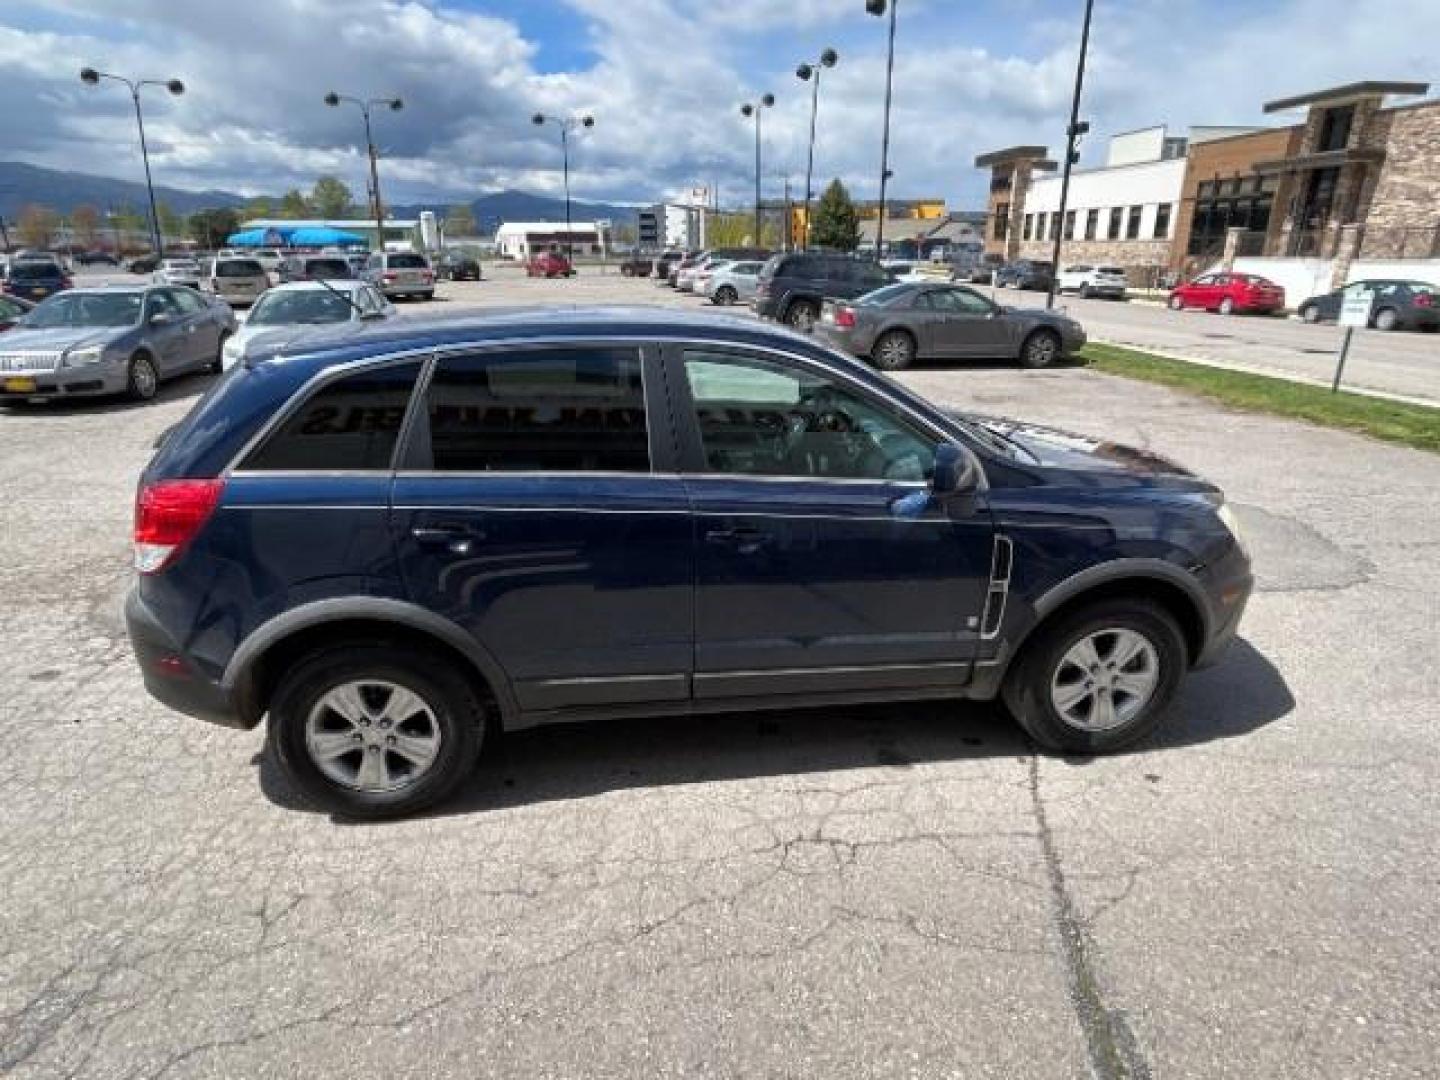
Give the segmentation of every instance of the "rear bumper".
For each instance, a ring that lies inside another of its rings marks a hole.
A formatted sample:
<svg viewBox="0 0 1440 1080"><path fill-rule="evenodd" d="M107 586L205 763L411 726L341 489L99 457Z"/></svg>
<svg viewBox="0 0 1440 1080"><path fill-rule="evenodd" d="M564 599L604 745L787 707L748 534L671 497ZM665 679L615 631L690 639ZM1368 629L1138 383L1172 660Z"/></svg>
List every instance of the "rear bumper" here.
<svg viewBox="0 0 1440 1080"><path fill-rule="evenodd" d="M126 598L124 612L128 635L148 693L167 707L186 715L225 727L248 729L255 726L255 719L248 719L232 696L222 685L209 679L197 670L142 600L137 589L132 589Z"/></svg>

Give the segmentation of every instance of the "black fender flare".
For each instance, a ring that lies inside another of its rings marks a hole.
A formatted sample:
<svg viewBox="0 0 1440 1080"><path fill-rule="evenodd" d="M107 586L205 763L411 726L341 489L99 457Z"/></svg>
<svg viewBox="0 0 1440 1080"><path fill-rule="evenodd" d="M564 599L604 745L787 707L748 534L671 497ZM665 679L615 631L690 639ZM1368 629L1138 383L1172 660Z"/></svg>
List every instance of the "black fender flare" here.
<svg viewBox="0 0 1440 1080"><path fill-rule="evenodd" d="M248 713L254 711L254 694L251 682L256 663L270 647L297 632L349 619L361 619L389 623L430 635L446 643L467 659L492 690L504 719L508 721L519 713L511 683L503 668L490 651L452 620L407 601L383 597L357 596L324 599L304 604L276 615L249 634L235 651L227 665L221 681L222 688Z"/></svg>

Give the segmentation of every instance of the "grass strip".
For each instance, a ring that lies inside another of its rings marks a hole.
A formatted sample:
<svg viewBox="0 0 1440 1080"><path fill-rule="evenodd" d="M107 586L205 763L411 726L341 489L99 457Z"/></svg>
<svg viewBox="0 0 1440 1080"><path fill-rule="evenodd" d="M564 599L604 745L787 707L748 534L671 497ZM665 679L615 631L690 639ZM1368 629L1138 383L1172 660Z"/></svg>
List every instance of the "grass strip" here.
<svg viewBox="0 0 1440 1080"><path fill-rule="evenodd" d="M1104 373L1154 383L1193 393L1236 409L1266 413L1361 433L1384 441L1433 452L1440 452L1440 409L1345 392L1333 393L1327 389L1272 377L1190 363L1117 346L1089 343L1079 356L1090 368Z"/></svg>

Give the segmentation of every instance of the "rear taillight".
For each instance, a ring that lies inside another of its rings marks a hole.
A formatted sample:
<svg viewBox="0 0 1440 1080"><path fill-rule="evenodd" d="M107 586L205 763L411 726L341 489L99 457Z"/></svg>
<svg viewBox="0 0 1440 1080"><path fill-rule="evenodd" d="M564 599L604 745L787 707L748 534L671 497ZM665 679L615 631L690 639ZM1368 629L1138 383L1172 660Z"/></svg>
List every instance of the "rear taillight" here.
<svg viewBox="0 0 1440 1080"><path fill-rule="evenodd" d="M147 485L137 494L134 528L134 561L136 570L142 574L153 574L164 568L200 530L211 515L223 492L225 481L217 478L169 480Z"/></svg>
<svg viewBox="0 0 1440 1080"><path fill-rule="evenodd" d="M392 271L387 271L382 274L382 280L388 281L392 281L396 279L396 273Z"/></svg>
<svg viewBox="0 0 1440 1080"><path fill-rule="evenodd" d="M1422 293L1417 293L1412 301L1414 306L1418 307L1427 308L1431 307L1433 303L1433 299L1430 294Z"/></svg>
<svg viewBox="0 0 1440 1080"><path fill-rule="evenodd" d="M854 310L850 307L842 306L836 310L834 318L837 327L849 329L855 327L856 323L856 315Z"/></svg>

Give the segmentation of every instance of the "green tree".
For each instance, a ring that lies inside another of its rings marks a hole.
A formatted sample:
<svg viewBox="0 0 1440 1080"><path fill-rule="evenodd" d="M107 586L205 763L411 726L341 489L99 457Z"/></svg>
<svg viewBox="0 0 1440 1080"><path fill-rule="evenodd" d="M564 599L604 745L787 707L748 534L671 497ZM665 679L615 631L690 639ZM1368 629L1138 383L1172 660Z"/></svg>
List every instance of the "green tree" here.
<svg viewBox="0 0 1440 1080"><path fill-rule="evenodd" d="M75 206L71 214L71 222L73 243L87 250L92 249L96 246L100 219L99 211L93 206L86 204Z"/></svg>
<svg viewBox="0 0 1440 1080"><path fill-rule="evenodd" d="M471 208L463 204L451 206L444 220L444 227L447 238L452 237L473 237L477 235L477 227Z"/></svg>
<svg viewBox="0 0 1440 1080"><path fill-rule="evenodd" d="M240 220L237 212L230 208L201 209L191 216L188 225L191 237L204 248L213 249L223 246L229 236L239 230Z"/></svg>
<svg viewBox="0 0 1440 1080"><path fill-rule="evenodd" d="M162 237L169 238L183 235L185 228L185 217L177 213L168 203L161 201L156 204L156 212Z"/></svg>
<svg viewBox="0 0 1440 1080"><path fill-rule="evenodd" d="M305 195L299 189L291 189L282 198L278 214L280 218L292 220L306 218L311 216L311 208Z"/></svg>
<svg viewBox="0 0 1440 1080"><path fill-rule="evenodd" d="M250 200L245 207L245 214L247 218L259 219L270 218L274 213L273 200L265 196L260 196Z"/></svg>
<svg viewBox="0 0 1440 1080"><path fill-rule="evenodd" d="M713 248L741 247L753 242L754 218L752 213L723 211L709 214L706 225L706 238L709 245Z"/></svg>
<svg viewBox="0 0 1440 1080"><path fill-rule="evenodd" d="M127 251L139 251L148 250L150 244L147 218L131 204L121 204L113 209L109 217L109 224L113 234L118 234L117 247L117 254ZM137 246L137 238L142 236L146 238Z"/></svg>
<svg viewBox="0 0 1440 1080"><path fill-rule="evenodd" d="M816 205L810 238L812 246L847 252L855 250L860 241L860 226L858 213L844 184L837 178L825 189Z"/></svg>
<svg viewBox="0 0 1440 1080"><path fill-rule="evenodd" d="M310 205L317 217L333 220L352 217L356 211L351 189L338 178L331 176L322 176L315 183L310 198Z"/></svg>
<svg viewBox="0 0 1440 1080"><path fill-rule="evenodd" d="M19 215L17 231L22 245L26 247L44 250L50 248L54 243L59 224L58 215L49 207L31 203L23 207Z"/></svg>

